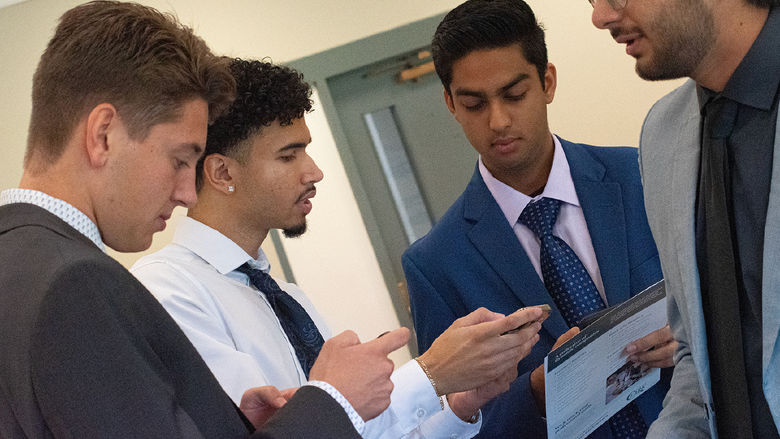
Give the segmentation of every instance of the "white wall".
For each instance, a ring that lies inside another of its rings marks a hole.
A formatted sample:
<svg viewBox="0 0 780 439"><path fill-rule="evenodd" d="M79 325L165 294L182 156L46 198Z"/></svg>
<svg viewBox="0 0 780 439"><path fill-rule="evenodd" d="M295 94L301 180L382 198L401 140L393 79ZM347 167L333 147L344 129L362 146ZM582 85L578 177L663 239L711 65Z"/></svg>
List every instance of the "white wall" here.
<svg viewBox="0 0 780 439"><path fill-rule="evenodd" d="M145 4L176 13L182 21L189 24L219 53L250 58L270 57L274 62L284 62L319 52L446 11L459 4L460 0L296 0L233 0L217 2L206 0L144 0ZM362 339L369 339L398 324L345 172L322 111L318 110L307 118L314 140L310 150L326 176L314 201L315 208L310 216L310 232L300 239L283 241L296 279L336 331L348 328L356 330ZM590 6L586 0L529 0L530 4L546 27L550 59L557 66L559 83L555 102L549 107L552 130L570 140L609 145L635 145L643 117L652 103L678 83L646 83L633 74L633 63L604 31L597 31L590 23ZM17 186L19 180L30 110L31 79L38 59L53 31L58 17L67 9L81 2L69 0L29 0L0 10L0 134L4 147L0 161L0 189ZM153 250L169 242L173 223L155 239ZM139 255L116 255L124 264L131 264ZM408 358L408 352L394 357L398 361ZM274 258L270 239L265 247Z"/></svg>

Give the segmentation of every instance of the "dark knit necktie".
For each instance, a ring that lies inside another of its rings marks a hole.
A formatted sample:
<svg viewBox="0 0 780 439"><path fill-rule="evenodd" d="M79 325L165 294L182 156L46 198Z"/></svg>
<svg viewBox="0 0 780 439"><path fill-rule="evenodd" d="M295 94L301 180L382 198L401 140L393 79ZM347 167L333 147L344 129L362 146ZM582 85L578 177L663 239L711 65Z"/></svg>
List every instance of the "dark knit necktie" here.
<svg viewBox="0 0 780 439"><path fill-rule="evenodd" d="M277 317L289 341L293 347L304 373L308 379L310 370L316 359L324 342L323 337L309 315L299 303L287 293L283 291L275 281L263 270L253 268L246 262L236 270L249 276L253 285L265 295Z"/></svg>
<svg viewBox="0 0 780 439"><path fill-rule="evenodd" d="M560 238L553 235L553 230L560 208L560 201L546 197L528 204L519 217L519 221L533 231L540 240L540 263L544 284L568 325L576 326L577 322L587 315L606 307L595 285L583 264L568 244ZM613 416L609 421L614 437L620 439L644 438L647 433L647 427L636 405L632 402Z"/></svg>
<svg viewBox="0 0 780 439"><path fill-rule="evenodd" d="M705 319L713 397L719 436L738 439L752 437L752 422L744 359L740 321L740 302L732 228L733 214L731 207L728 147L728 139L733 129L738 109L736 102L723 98L708 101L703 125L697 220L697 265L699 270L702 303Z"/></svg>

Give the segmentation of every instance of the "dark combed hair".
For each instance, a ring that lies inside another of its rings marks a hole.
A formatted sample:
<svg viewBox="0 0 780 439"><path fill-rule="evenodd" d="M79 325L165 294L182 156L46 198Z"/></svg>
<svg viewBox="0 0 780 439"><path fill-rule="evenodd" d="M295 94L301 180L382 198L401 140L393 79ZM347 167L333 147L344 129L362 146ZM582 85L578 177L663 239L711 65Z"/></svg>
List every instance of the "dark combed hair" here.
<svg viewBox="0 0 780 439"><path fill-rule="evenodd" d="M543 85L548 60L543 27L537 21L531 8L522 0L468 0L449 12L438 26L433 37L431 51L437 73L448 94L452 80L452 67L455 62L476 50L499 48L515 44L520 44L527 61L536 67Z"/></svg>
<svg viewBox="0 0 780 439"><path fill-rule="evenodd" d="M203 40L172 16L139 4L110 1L94 1L76 7L63 14L54 34L40 60L33 78L32 109L25 163L34 155L41 158L38 162L44 166L55 162L61 155L77 123L97 105L106 102L114 105L128 128L129 135L135 139L144 139L153 125L171 121L179 117L182 105L192 99L201 98L208 103L210 118L214 118L232 101L235 84L228 68L228 61L214 55Z"/></svg>
<svg viewBox="0 0 780 439"><path fill-rule="evenodd" d="M205 157L211 154L220 154L242 161L244 157L243 142L277 120L283 126L290 125L293 121L302 117L312 109L311 86L303 80L303 75L292 68L264 61L233 59L230 68L236 82L236 98L223 114L209 127L205 154L197 164L196 179L196 186L199 191L203 183L203 164Z"/></svg>
<svg viewBox="0 0 780 439"><path fill-rule="evenodd" d="M771 8L776 6L780 6L780 0L747 0L747 4L748 3L761 8Z"/></svg>

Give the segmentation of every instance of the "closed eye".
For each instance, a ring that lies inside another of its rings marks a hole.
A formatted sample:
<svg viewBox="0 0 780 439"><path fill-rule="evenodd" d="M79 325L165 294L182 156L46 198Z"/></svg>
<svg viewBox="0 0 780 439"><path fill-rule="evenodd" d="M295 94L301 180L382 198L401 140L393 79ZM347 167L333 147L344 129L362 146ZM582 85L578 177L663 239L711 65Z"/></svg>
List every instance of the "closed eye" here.
<svg viewBox="0 0 780 439"><path fill-rule="evenodd" d="M470 105L464 104L464 108L468 111L474 112L479 110L483 108L484 106L484 101L481 101L478 103Z"/></svg>

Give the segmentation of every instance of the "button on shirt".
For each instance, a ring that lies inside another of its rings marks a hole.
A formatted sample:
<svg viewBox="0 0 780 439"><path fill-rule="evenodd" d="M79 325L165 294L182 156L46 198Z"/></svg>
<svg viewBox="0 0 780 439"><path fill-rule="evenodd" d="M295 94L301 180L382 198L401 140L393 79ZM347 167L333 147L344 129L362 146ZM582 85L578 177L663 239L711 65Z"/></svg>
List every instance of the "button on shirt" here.
<svg viewBox="0 0 780 439"><path fill-rule="evenodd" d="M247 261L256 268L268 271L270 265L261 248L256 260L223 234L187 216L177 227L172 243L154 254L141 258L131 270L158 299L186 334L230 397L238 403L244 391L250 387L272 385L282 389L301 386L306 383L306 378L277 318L263 294L251 285L247 275L234 270ZM421 437L471 437L479 431L482 422L471 424L461 421L451 410L441 411L439 400L426 376L414 360L395 370L392 378L394 385L390 408L378 417L366 423L363 437L380 438ZM281 288L299 302L311 317L325 339L330 338L331 332L306 295L296 285L276 280Z"/></svg>
<svg viewBox="0 0 780 439"><path fill-rule="evenodd" d="M552 233L561 238L570 246L587 270L605 304L609 305L606 299L603 283L592 242L581 206L579 202L571 175L569 165L559 140L556 136L553 136L554 144L554 154L551 170L542 193L533 198L522 193L495 178L484 165L480 156L478 163L478 169L488 189L496 201L521 244L538 275L542 279L540 256L540 242L532 230L518 221L521 213L530 202L546 197L562 201L559 214Z"/></svg>

